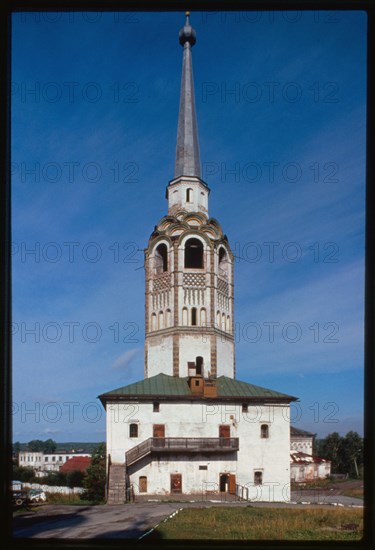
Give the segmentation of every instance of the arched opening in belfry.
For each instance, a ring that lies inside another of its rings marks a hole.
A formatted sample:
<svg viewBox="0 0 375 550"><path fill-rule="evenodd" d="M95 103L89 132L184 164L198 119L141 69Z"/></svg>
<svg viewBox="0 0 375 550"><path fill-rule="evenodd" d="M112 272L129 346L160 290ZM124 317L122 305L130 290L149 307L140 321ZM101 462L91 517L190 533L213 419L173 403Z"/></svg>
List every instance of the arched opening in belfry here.
<svg viewBox="0 0 375 550"><path fill-rule="evenodd" d="M166 245L167 244L161 243L156 247L155 254L155 269L156 273L166 272L168 269L168 249Z"/></svg>
<svg viewBox="0 0 375 550"><path fill-rule="evenodd" d="M222 277L227 277L228 271L228 256L226 251L224 247L220 247L219 252L219 275L224 276Z"/></svg>
<svg viewBox="0 0 375 550"><path fill-rule="evenodd" d="M191 238L186 241L185 246L185 255L184 268L203 268L203 243L199 239Z"/></svg>

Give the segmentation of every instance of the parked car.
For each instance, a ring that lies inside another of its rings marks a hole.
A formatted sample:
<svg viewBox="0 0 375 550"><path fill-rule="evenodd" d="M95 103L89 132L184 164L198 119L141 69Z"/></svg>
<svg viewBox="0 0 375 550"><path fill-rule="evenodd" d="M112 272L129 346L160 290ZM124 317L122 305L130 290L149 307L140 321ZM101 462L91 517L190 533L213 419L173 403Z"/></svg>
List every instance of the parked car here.
<svg viewBox="0 0 375 550"><path fill-rule="evenodd" d="M28 501L29 500L28 493L24 491L13 491L13 505L17 507L19 507L25 505Z"/></svg>
<svg viewBox="0 0 375 550"><path fill-rule="evenodd" d="M28 493L28 498L30 502L45 502L47 501L47 497L45 492L39 489L30 489Z"/></svg>

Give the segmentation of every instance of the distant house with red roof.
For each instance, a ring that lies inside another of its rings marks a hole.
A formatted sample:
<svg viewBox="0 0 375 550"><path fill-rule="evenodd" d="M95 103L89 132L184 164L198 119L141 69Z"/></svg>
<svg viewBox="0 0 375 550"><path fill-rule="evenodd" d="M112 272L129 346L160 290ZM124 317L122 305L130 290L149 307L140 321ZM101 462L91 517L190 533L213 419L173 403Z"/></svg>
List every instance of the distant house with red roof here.
<svg viewBox="0 0 375 550"><path fill-rule="evenodd" d="M61 466L59 471L65 473L76 471L86 472L87 469L90 465L91 461L91 457L80 456L76 456L69 459Z"/></svg>
<svg viewBox="0 0 375 550"><path fill-rule="evenodd" d="M291 471L291 480L297 482L312 481L316 479L326 479L331 473L331 463L329 460L307 454L299 451L291 450L291 463L290 467Z"/></svg>

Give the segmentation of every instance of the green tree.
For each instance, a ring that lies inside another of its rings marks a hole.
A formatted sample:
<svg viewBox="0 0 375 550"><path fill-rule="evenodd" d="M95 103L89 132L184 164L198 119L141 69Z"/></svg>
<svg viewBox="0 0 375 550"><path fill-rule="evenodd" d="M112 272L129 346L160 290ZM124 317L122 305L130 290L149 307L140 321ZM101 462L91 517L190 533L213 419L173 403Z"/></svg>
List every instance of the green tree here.
<svg viewBox="0 0 375 550"><path fill-rule="evenodd" d="M55 441L51 439L47 439L49 440L44 441L43 449L44 453L50 454L55 452L56 448L57 445Z"/></svg>
<svg viewBox="0 0 375 550"><path fill-rule="evenodd" d="M21 449L21 445L19 441L13 443L13 453L18 459L18 455Z"/></svg>
<svg viewBox="0 0 375 550"><path fill-rule="evenodd" d="M337 432L333 432L319 442L319 456L326 459L331 461L331 469L332 473L347 473L342 471L342 438Z"/></svg>
<svg viewBox="0 0 375 550"><path fill-rule="evenodd" d="M30 440L32 441L28 442L27 447L28 451L33 452L43 452L44 446L44 442L41 440Z"/></svg>
<svg viewBox="0 0 375 550"><path fill-rule="evenodd" d="M77 470L73 470L73 471L67 473L66 479L67 481L67 486L71 488L76 487L83 487L83 482L85 477L85 473L81 471Z"/></svg>
<svg viewBox="0 0 375 550"><path fill-rule="evenodd" d="M82 499L92 501L98 503L104 501L105 496L106 474L106 449L104 444L99 444L93 452L91 463L86 472L83 484L85 490L81 497Z"/></svg>
<svg viewBox="0 0 375 550"><path fill-rule="evenodd" d="M349 431L343 439L341 449L342 459L342 464L344 471L348 473L350 477L356 478L360 477L360 471L362 470L363 462L363 438L360 437L358 433L353 431Z"/></svg>
<svg viewBox="0 0 375 550"><path fill-rule="evenodd" d="M29 482L33 480L35 475L35 473L33 469L28 467L24 467L16 465L13 465L13 469L12 476L13 474L13 479L16 480L24 482Z"/></svg>

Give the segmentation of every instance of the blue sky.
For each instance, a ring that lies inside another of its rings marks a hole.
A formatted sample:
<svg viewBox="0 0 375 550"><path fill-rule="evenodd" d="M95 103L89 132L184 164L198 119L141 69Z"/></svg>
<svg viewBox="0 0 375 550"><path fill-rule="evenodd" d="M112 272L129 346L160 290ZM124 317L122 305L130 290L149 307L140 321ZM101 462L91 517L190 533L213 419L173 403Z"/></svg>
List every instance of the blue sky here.
<svg viewBox="0 0 375 550"><path fill-rule="evenodd" d="M96 395L143 378L144 302L143 250L155 224L166 214L165 186L173 176L182 58L177 34L184 21L183 13L22 13L14 15L12 53L13 332L13 404L14 440L43 439L97 441L105 439L105 415ZM192 52L203 178L211 188L209 211L223 226L235 255L235 301L237 378L299 397L301 401L291 409L295 425L323 436L334 431L363 430L363 365L366 72L366 15L359 12L192 13L191 22L197 33L197 43Z"/></svg>

